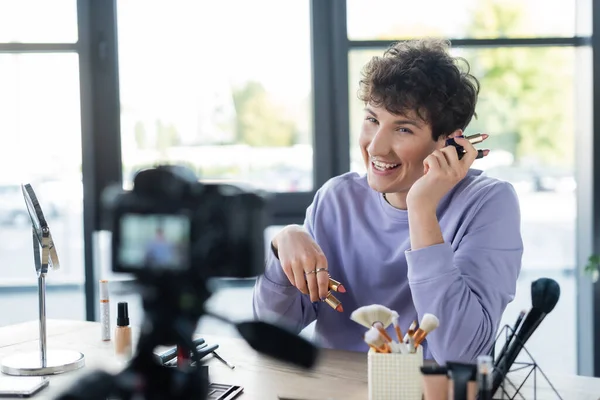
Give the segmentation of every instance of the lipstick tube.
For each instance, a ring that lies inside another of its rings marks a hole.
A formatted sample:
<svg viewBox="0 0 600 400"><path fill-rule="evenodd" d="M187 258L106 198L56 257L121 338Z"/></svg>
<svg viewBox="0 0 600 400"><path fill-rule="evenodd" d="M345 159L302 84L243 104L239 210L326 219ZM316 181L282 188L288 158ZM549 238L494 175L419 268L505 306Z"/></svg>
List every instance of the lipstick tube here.
<svg viewBox="0 0 600 400"><path fill-rule="evenodd" d="M100 306L100 311L101 333L101 337L103 341L111 341L110 318L110 308L108 286L108 280L99 280Z"/></svg>
<svg viewBox="0 0 600 400"><path fill-rule="evenodd" d="M446 146L451 145L455 147L457 152L458 158L459 160L462 159L466 151L463 146L461 146L452 138L446 139ZM487 137L480 133L466 137L465 137L471 144L475 144L480 143ZM484 154L483 150L478 150L477 153L476 159L484 158Z"/></svg>
<svg viewBox="0 0 600 400"><path fill-rule="evenodd" d="M484 140L484 136L480 133L466 137L464 138L467 139L471 144L475 144L480 143Z"/></svg>
<svg viewBox="0 0 600 400"><path fill-rule="evenodd" d="M345 290L340 282L330 277L329 280L329 288L334 291L335 291L345 292ZM340 291L340 286L343 289Z"/></svg>
<svg viewBox="0 0 600 400"><path fill-rule="evenodd" d="M324 301L326 303L335 310L340 312L344 311L340 301L333 295L331 291L329 291Z"/></svg>

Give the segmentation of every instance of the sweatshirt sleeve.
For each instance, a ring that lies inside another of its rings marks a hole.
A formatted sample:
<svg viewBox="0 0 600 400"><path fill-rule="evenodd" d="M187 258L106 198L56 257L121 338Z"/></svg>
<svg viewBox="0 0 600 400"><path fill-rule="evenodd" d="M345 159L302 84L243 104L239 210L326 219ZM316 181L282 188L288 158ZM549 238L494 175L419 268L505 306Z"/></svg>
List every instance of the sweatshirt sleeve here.
<svg viewBox="0 0 600 400"><path fill-rule="evenodd" d="M309 296L302 293L290 283L282 268L281 264L269 245L266 259L265 272L257 278L253 293L253 311L255 319L268 320L282 324L294 332L298 333L317 318L318 304L312 304ZM314 223L318 205L319 191L307 210L303 227L314 239Z"/></svg>
<svg viewBox="0 0 600 400"><path fill-rule="evenodd" d="M448 242L406 252L409 282L415 307L420 319L426 312L436 315L440 322L439 328L427 336L427 342L434 359L441 364L450 361L475 362L478 355L490 353L503 313L508 303L513 300L516 290L516 282L521 269L523 246L520 230L520 210L517 197L511 184L504 182L494 185L482 198L474 210L475 214L458 244L453 247Z"/></svg>

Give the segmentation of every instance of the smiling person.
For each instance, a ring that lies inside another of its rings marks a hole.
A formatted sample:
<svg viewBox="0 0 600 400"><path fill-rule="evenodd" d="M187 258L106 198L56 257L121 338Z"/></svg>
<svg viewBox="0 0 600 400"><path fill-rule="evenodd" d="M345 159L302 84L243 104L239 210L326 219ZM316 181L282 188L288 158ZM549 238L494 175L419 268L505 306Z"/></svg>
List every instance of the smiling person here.
<svg viewBox="0 0 600 400"><path fill-rule="evenodd" d="M359 351L369 350L363 339L365 328L349 319L350 314L360 306L382 304L399 313L400 328L405 332L413 320L420 321L425 312L436 315L441 323L423 343L425 357L441 363L448 361L474 362L478 355L490 352L504 310L515 294L517 278L520 272L523 247L520 231L520 209L515 191L509 183L488 177L472 166L479 152L462 135L474 114L480 84L470 73L466 61L451 57L447 41L426 39L396 43L380 57L374 57L364 68L358 95L365 105L359 144L367 171L366 175L348 173L331 179L318 190L306 213L304 224L287 226L274 237L264 273L257 280L252 298L255 318L264 319L277 315L298 333L314 320L317 340L323 347ZM336 294L344 309L336 311L321 300L328 294L328 274L343 284L346 292ZM446 145L447 138L452 138L467 151L460 160L455 147Z"/></svg>

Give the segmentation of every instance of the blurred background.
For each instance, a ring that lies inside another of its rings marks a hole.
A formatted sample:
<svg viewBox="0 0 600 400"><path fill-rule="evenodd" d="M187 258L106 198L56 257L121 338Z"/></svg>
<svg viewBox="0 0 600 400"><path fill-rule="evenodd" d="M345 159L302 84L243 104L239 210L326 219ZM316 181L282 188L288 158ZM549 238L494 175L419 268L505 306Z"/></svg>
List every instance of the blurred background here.
<svg viewBox="0 0 600 400"><path fill-rule="evenodd" d="M466 133L486 132L492 135L486 144L493 152L473 166L514 184L520 199L525 250L516 298L507 308L503 322L512 324L520 310L530 308L530 283L543 275L560 282L562 294L557 307L530 341L529 349L546 372L600 374L600 352L592 346L600 347L600 312L593 310L594 283L583 271L584 262L593 250L593 155L595 150L592 99L600 88L594 88L593 49L600 44L592 35L592 26L600 23L600 13L592 8L592 1L492 0L419 1L377 0L223 0L216 2L185 0L0 0L0 305L0 326L37 318L37 283L32 260L30 224L20 189L21 182L31 182L47 215L63 268L48 276L48 317L97 320L97 280L111 278L113 316L117 301L130 301L133 324L142 318L137 295L123 293L118 282L129 278L111 273L108 260L110 235L102 225L98 197L105 186L115 181L130 189L135 171L161 163L181 163L193 168L204 180L244 182L274 193L269 228L264 232L267 241L285 224L301 222L315 190L329 178L350 170L364 172L357 143L362 116L356 94L362 66L396 40L427 36L451 38L454 54L468 60L482 87L476 116ZM254 280L220 280L209 306L236 319L252 318L251 294ZM200 321L203 332L236 335L229 327L210 320Z"/></svg>

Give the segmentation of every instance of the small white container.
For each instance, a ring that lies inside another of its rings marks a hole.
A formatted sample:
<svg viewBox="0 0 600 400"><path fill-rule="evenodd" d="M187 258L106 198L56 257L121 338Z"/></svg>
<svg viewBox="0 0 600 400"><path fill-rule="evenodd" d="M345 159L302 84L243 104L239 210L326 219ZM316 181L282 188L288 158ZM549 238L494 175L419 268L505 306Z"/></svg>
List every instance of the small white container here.
<svg viewBox="0 0 600 400"><path fill-rule="evenodd" d="M369 400L422 400L423 393L422 382L422 378L420 369L423 364L423 357L422 346L419 346L416 352L407 354L395 353L377 353L371 349L368 354L368 386Z"/></svg>

